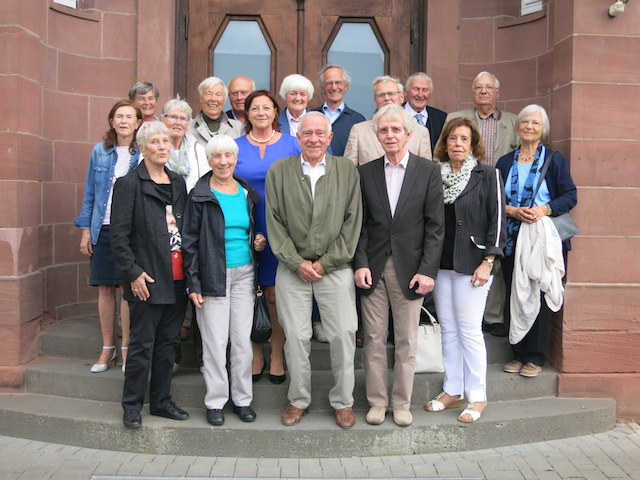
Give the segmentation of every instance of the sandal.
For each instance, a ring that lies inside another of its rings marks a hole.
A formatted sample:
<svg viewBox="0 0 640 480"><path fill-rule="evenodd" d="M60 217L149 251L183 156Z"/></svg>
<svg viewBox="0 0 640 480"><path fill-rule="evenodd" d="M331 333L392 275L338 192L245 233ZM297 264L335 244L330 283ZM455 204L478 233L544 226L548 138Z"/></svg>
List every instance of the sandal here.
<svg viewBox="0 0 640 480"><path fill-rule="evenodd" d="M452 400L446 404L439 401L447 392L442 391L432 400L427 403L423 408L427 411L434 412L439 412L449 408L459 408L461 405L462 396L460 395L456 397L454 396L450 396ZM431 407L431 409L428 408Z"/></svg>
<svg viewBox="0 0 640 480"><path fill-rule="evenodd" d="M481 410L474 410L476 403L472 402L467 405L467 406L459 416L458 420L464 423L471 423L475 422L480 419L481 415L483 411L486 406L486 402L477 402L478 405L482 405ZM464 420L463 417L465 415L469 415L471 418L471 420Z"/></svg>

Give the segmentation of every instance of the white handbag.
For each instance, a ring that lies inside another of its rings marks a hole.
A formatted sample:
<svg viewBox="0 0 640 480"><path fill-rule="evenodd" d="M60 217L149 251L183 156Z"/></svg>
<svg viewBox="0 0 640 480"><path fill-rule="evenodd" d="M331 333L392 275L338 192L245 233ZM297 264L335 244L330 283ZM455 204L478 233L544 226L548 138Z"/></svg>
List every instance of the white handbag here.
<svg viewBox="0 0 640 480"><path fill-rule="evenodd" d="M426 315L430 323L420 324L418 328L418 337L416 359L415 373L440 373L444 372L442 356L441 326L429 312L426 308L422 307L422 310Z"/></svg>

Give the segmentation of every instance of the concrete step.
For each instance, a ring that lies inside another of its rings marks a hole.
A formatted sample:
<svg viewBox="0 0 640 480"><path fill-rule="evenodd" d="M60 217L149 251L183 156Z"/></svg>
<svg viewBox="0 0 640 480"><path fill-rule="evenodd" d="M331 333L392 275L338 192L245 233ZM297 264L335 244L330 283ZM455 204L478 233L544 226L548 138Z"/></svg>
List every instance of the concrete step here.
<svg viewBox="0 0 640 480"><path fill-rule="evenodd" d="M123 373L119 367L111 368L104 373L94 374L89 371L91 363L67 358L40 357L28 366L25 376L25 384L27 392L90 400L112 402L119 402L122 393ZM536 379L528 379L518 375L503 373L501 364L489 365L487 378L488 390L488 398L492 401L523 400L528 398L555 397L557 390L557 377L556 372L546 367ZM186 407L202 407L205 393L204 381L198 369L183 368L173 375L172 394L177 404ZM274 409L280 411L287 403L288 378L284 384L276 385L270 383L266 375L254 385L254 400L252 404L255 410ZM414 382L413 407L420 408L442 390L443 374L416 374ZM329 391L334 382L330 371L314 371L312 379L314 401L312 408L320 410L331 411L327 400ZM364 372L356 369L356 385L354 396L356 405L363 408L367 405L364 383Z"/></svg>
<svg viewBox="0 0 640 480"><path fill-rule="evenodd" d="M131 431L124 428L121 421L122 411L118 403L28 393L24 394L0 394L0 434L87 447L131 452L182 455L294 458L398 455L473 450L591 434L612 429L615 423L615 401L611 399L581 399L551 398L494 402L488 405L481 419L473 424L464 424L456 420L460 410L429 413L420 408L413 409L414 421L412 426L402 428L394 425L390 413L383 425L372 426L365 423L365 409L356 409L357 423L351 430L342 430L336 426L333 414L327 411L313 411L294 427L283 427L280 422L280 411L257 411L258 419L253 423L243 423L229 411L225 412L227 417L224 427L213 427L206 424L204 408L189 408L191 419L181 422L150 416L146 407L143 412L143 428Z"/></svg>
<svg viewBox="0 0 640 480"><path fill-rule="evenodd" d="M41 334L41 352L46 356L77 359L92 363L97 360L102 348L102 343L98 317L74 317L56 323ZM489 364L495 363L504 364L512 359L511 350L507 339L496 337L486 334L487 355ZM329 345L312 340L311 361L313 370L330 370ZM181 343L183 360L182 365L186 367L197 367L198 364L193 351L193 335L190 339ZM363 368L363 350L357 348L355 358L355 369ZM393 366L393 347L389 343L388 350L389 365ZM266 343L265 350L267 357L270 347Z"/></svg>

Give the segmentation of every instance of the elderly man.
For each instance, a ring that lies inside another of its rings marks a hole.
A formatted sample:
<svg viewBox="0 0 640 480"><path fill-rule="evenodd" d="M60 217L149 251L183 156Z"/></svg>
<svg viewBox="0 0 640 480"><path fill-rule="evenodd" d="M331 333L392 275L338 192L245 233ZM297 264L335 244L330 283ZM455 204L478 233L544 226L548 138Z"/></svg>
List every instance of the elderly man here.
<svg viewBox="0 0 640 480"><path fill-rule="evenodd" d="M343 428L349 428L355 424L353 409L355 335L357 319L351 260L355 252L362 223L362 207L358 172L351 161L345 158L325 154L332 137L330 121L321 112L308 112L302 117L297 135L302 151L301 155L278 159L267 171L266 186L267 231L270 245L279 262L276 277L276 291L278 316L286 334L285 352L291 380L288 392L289 403L282 417L282 423L288 426L297 424L308 410L311 400L310 342L312 333L310 320L313 296L317 301L330 347L331 366L335 383L329 393L330 404L335 409L336 423Z"/></svg>
<svg viewBox="0 0 640 480"><path fill-rule="evenodd" d="M377 138L372 119L355 125L351 129L345 151L344 156L353 161L356 166L362 165L381 157L384 153L383 147ZM403 86L399 79L389 76L381 76L374 79L372 85L374 101L378 109L389 104L401 105L404 97L403 92ZM432 159L432 153L429 132L426 127L417 126L408 137L407 147L409 151L414 154L428 159Z"/></svg>
<svg viewBox="0 0 640 480"><path fill-rule="evenodd" d="M360 293L364 330L364 348L366 391L370 409L366 417L367 422L375 425L383 423L389 403L388 392L388 373L386 348L390 305L393 314L395 355L391 400L394 422L401 426L411 425L413 419L410 412L420 311L424 295L432 291L439 266L444 238L444 213L442 181L438 164L409 152L408 145L414 129L418 127L405 109L398 105L386 105L373 116L373 127L384 152L384 156L359 168L363 201L363 225L353 263L355 271L354 278Z"/></svg>
<svg viewBox="0 0 640 480"><path fill-rule="evenodd" d="M500 157L515 149L518 143L516 115L499 110L497 106L500 90L500 84L497 78L491 73L484 71L478 74L472 84L472 91L475 107L451 113L447 116L447 120L458 117L465 117L475 122L479 129L485 146L485 163L489 165L495 165ZM504 305L506 293L500 262L496 260L494 270L494 279L487 300L484 319L485 323L485 329L493 335L502 337L507 335L507 329L504 324Z"/></svg>
<svg viewBox="0 0 640 480"><path fill-rule="evenodd" d="M133 84L129 92L129 100L135 103L141 109L143 123L148 121L159 120L159 118L155 115L159 98L159 90L155 85L149 82L144 81Z"/></svg>
<svg viewBox="0 0 640 480"><path fill-rule="evenodd" d="M444 111L428 106L430 100L433 92L434 86L433 82L430 76L423 72L417 72L408 77L406 83L406 99L405 108L418 124L424 126L429 130L430 134L431 147L433 151L442 131L447 115Z"/></svg>
<svg viewBox="0 0 640 480"><path fill-rule="evenodd" d="M246 97L256 89L254 80L245 76L236 76L228 84L228 89L229 97L232 108L226 112L225 112L228 117L239 121L242 125L246 125L247 122L244 109Z"/></svg>
<svg viewBox="0 0 640 480"><path fill-rule="evenodd" d="M330 120L332 127L333 137L330 145L332 154L338 156L343 156L350 131L353 125L365 121L364 116L348 107L344 102L344 97L351 84L351 79L347 71L336 65L332 64L327 64L320 70L319 85L325 103L320 107L314 110L324 113Z"/></svg>
<svg viewBox="0 0 640 480"><path fill-rule="evenodd" d="M208 77L199 84L198 89L201 109L196 116L191 122L189 127L189 131L197 140L200 144L206 147L209 140L218 134L224 134L229 135L233 138L237 138L243 135L242 124L236 120L230 119L222 110L226 100L228 91L224 83L220 78L214 77Z"/></svg>

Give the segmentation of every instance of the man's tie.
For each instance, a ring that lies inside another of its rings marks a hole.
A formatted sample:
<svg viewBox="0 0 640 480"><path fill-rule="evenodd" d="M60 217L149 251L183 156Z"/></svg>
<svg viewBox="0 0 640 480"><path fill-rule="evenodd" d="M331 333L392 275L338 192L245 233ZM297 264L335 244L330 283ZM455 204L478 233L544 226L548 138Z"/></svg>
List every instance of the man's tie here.
<svg viewBox="0 0 640 480"><path fill-rule="evenodd" d="M418 124L422 126L426 126L426 124L425 117L421 114L419 113L414 116L414 117Z"/></svg>

